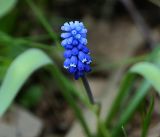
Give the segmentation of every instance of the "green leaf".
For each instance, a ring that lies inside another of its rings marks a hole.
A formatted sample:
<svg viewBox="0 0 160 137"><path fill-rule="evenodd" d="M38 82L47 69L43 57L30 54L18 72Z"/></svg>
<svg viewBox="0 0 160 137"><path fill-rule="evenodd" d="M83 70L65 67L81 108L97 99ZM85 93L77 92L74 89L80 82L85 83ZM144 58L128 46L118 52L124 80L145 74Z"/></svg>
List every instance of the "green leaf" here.
<svg viewBox="0 0 160 137"><path fill-rule="evenodd" d="M151 86L153 86L159 94L160 92L160 69L155 65L151 63L145 62L135 64L129 71L129 74L127 75L127 79L125 77L125 81L121 84L124 85L125 85L128 78L135 74L138 74L142 76L146 81L144 81L142 85L140 87L136 92L134 96L130 102L127 104L129 104L125 110L124 110L122 115L120 117L118 122L117 123L116 127L113 129L112 136L115 137L118 135L121 129L121 126L126 124L131 117L138 106L142 100L148 92ZM122 92L127 92L125 88L124 90L126 91L121 90L119 94L124 93ZM120 100L121 102L123 98L121 98L118 103L120 103ZM130 81L129 79L128 83ZM128 86L129 88L129 85Z"/></svg>
<svg viewBox="0 0 160 137"><path fill-rule="evenodd" d="M12 9L16 4L17 0L0 0L0 19L2 17Z"/></svg>
<svg viewBox="0 0 160 137"><path fill-rule="evenodd" d="M145 62L140 62L142 63L138 63L135 65L130 69L130 73L135 73L141 75L145 79L151 83L151 84L160 95L160 69L155 65L151 63Z"/></svg>
<svg viewBox="0 0 160 137"><path fill-rule="evenodd" d="M97 137L110 137L110 133L109 132L106 128L104 121L98 120L98 127L97 125L98 130L97 128L98 132L96 136Z"/></svg>
<svg viewBox="0 0 160 137"><path fill-rule="evenodd" d="M143 125L141 137L146 137L148 132L149 126L151 119L152 115L154 108L153 110L154 106L154 99L152 96L151 101L148 112L145 117L144 122L143 120Z"/></svg>
<svg viewBox="0 0 160 137"><path fill-rule="evenodd" d="M141 85L139 89L136 92L136 93L130 102L127 103L129 104L126 109L125 108L119 119L119 122L118 120L115 129L114 127L112 133L112 137L116 137L120 134L119 133L121 130L122 125L125 125L134 113L134 112L140 103L148 92L151 85L147 82L149 81L144 81Z"/></svg>
<svg viewBox="0 0 160 137"><path fill-rule="evenodd" d="M8 69L0 90L0 101L1 99L0 108L0 116L2 116L5 112L7 108L8 108L15 97L22 86L31 74L36 70L44 66L49 64L53 64L51 60L45 53L40 50L36 49L31 49L27 51L18 56L13 62Z"/></svg>
<svg viewBox="0 0 160 137"><path fill-rule="evenodd" d="M117 113L119 114L121 116L117 119L119 119L116 123L115 127L113 128L112 129L112 137L116 137L120 135L120 131L122 134L122 130L121 127L127 123L134 113L138 106L150 90L151 86L153 86L159 93L159 89L158 80L160 83L159 77L159 71L158 73L160 66L160 48L158 43L156 46L156 47L150 55L149 54L148 60L154 62L152 63L144 62L138 63L131 68L129 72L125 75L124 79L121 84L118 94L116 98L113 102L113 104L109 113L106 120L106 126L108 127L113 124L112 123L114 117ZM139 88L135 91L135 94L126 105L126 108L123 107L122 115L117 112L121 111L120 110L121 106L125 99L126 95L128 95L131 90L132 86L135 80L134 78L137 74L141 75L141 76L146 79L141 83ZM153 76L152 74L153 72Z"/></svg>

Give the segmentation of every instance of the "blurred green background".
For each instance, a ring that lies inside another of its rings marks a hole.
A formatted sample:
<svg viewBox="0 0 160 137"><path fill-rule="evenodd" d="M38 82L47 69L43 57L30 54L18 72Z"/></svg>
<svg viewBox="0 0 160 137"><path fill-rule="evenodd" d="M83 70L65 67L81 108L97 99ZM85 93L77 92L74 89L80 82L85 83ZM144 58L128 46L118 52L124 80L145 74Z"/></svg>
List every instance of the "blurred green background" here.
<svg viewBox="0 0 160 137"><path fill-rule="evenodd" d="M159 94L155 90L159 91L159 79L154 79L153 76L159 76L159 72L153 73L157 70L150 69L151 64L143 66L142 68L131 69L131 72L140 74L151 83L154 88L150 88L148 81L143 83L141 77L127 75L128 70L133 64L144 61L152 62L159 67L159 60L160 13L159 2L155 0L151 1L143 0L99 0L0 0L0 84L1 82L0 98L1 105L0 111L5 114L0 121L0 136L11 137L73 137L83 137L79 132L79 128L74 128L76 119L78 118L88 137L89 137L88 129L85 126L85 121L89 121L90 125L94 125L91 121L96 118L87 120L90 116L86 115L86 108L94 112L97 109L90 105L83 86L81 80L75 81L63 68L63 49L60 45L60 28L64 22L78 20L83 22L88 30L88 45L91 50L91 56L93 57L92 72L87 75L91 88L95 97L98 102L102 103L101 114L96 114L100 128L97 130L97 134L93 137L105 137L116 136L135 137L140 136L145 137L147 132L149 137L155 137L159 134L156 129L159 129ZM131 92L122 93L121 99L117 98L120 102L113 101L118 93L129 88ZM143 94L135 96L138 89ZM109 113L109 109L113 105L114 110ZM152 129L148 130L150 121ZM109 115L110 121L106 117L107 113ZM129 108L124 112L124 107ZM83 114L87 117L84 121ZM148 90L152 92L144 92ZM143 129L141 135L141 128Z"/></svg>

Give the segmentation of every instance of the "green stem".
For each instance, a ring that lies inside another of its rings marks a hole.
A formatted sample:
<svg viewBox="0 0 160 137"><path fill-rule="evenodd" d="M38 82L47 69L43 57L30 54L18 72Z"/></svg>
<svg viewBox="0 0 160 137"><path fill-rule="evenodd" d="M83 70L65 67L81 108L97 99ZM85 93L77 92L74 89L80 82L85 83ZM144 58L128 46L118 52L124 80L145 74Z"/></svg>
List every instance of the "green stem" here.
<svg viewBox="0 0 160 137"><path fill-rule="evenodd" d="M54 64L54 67L48 67L48 69L51 73L54 78L55 78L57 83L59 86L59 87L63 94L66 100L69 104L75 113L75 114L79 120L85 132L88 137L92 137L92 135L90 131L83 115L81 110L76 103L76 98L71 95L73 94L70 94L71 92L72 89L73 91L72 87L68 87L69 84L66 82L65 78L61 75L60 74L60 73L57 67Z"/></svg>
<svg viewBox="0 0 160 137"><path fill-rule="evenodd" d="M35 48L38 48L49 51L53 51L53 47L52 47L49 45L36 42L31 41L26 39L18 38L14 38L8 35L7 34L0 31L0 37L1 35L0 39L1 43L13 43L18 45L22 45L31 46Z"/></svg>
<svg viewBox="0 0 160 137"><path fill-rule="evenodd" d="M50 39L49 35L47 34L42 34L38 35L34 36L35 35L29 36L21 37L22 39L34 41L41 41Z"/></svg>
<svg viewBox="0 0 160 137"><path fill-rule="evenodd" d="M49 25L46 19L43 15L40 9L37 7L36 6L32 1L33 0L26 0L26 1L33 11L34 11L35 17L37 17L37 18L40 22L42 25L46 30L52 39L52 40L56 42L55 43L58 47L59 43L58 38L56 34L53 32L53 28Z"/></svg>

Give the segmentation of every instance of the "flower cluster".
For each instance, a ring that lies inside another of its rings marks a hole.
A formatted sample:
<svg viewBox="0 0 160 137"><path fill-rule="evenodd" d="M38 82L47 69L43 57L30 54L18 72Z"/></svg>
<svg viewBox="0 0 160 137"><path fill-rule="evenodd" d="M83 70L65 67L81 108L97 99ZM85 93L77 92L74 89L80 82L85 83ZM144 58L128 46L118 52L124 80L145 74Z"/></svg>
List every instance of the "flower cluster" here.
<svg viewBox="0 0 160 137"><path fill-rule="evenodd" d="M61 35L62 40L61 45L65 48L64 55L65 60L64 63L64 68L68 70L69 72L70 73L74 75L75 79L77 79L84 76L85 73L91 71L91 68L89 64L93 61L92 60L89 54L91 53L87 47L87 40L86 38L87 30L83 24L83 23L78 21L72 22L72 21L68 23L66 22L61 28L61 30L64 31Z"/></svg>

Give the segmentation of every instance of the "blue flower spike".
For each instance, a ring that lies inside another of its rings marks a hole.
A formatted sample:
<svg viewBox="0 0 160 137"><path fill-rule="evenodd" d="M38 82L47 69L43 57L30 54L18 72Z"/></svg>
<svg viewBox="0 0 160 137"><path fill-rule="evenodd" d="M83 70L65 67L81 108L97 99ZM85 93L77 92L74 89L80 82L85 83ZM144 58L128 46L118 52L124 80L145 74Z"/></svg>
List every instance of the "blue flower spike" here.
<svg viewBox="0 0 160 137"><path fill-rule="evenodd" d="M61 44L64 48L65 49L64 54L65 61L64 62L64 68L68 70L69 73L73 74L76 80L84 76L86 72L87 73L91 71L90 63L91 65L92 60L89 54L91 53L87 47L87 40L86 36L87 34L87 30L82 22L76 21L70 21L72 22L67 23L69 22L64 23L64 24L61 28L61 29L63 32L61 35L62 40Z"/></svg>

